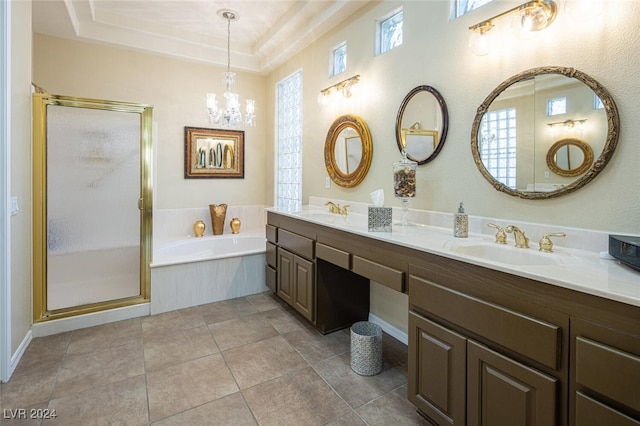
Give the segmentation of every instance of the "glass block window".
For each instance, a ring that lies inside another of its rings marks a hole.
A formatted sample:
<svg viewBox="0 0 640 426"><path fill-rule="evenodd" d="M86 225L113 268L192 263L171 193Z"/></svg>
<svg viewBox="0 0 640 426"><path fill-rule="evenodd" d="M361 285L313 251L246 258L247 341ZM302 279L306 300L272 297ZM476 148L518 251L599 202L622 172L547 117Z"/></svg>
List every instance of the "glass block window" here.
<svg viewBox="0 0 640 426"><path fill-rule="evenodd" d="M481 125L480 157L487 171L493 175L495 179L512 189L516 188L516 108L508 108L506 109L493 111L485 113Z"/></svg>
<svg viewBox="0 0 640 426"><path fill-rule="evenodd" d="M547 116L552 116L566 114L567 106L567 102L566 97L550 99L547 102Z"/></svg>
<svg viewBox="0 0 640 426"><path fill-rule="evenodd" d="M377 32L376 54L381 54L401 45L403 41L403 10L401 8L395 10L377 22L376 32Z"/></svg>
<svg viewBox="0 0 640 426"><path fill-rule="evenodd" d="M452 0L452 7L453 11L452 14L452 18L456 18L461 16L474 10L494 0Z"/></svg>
<svg viewBox="0 0 640 426"><path fill-rule="evenodd" d="M277 119L277 135L276 166L275 203L277 207L293 211L298 210L302 207L302 137L303 101L302 94L303 84L302 71L299 70L278 83L276 89Z"/></svg>
<svg viewBox="0 0 640 426"><path fill-rule="evenodd" d="M345 41L331 51L331 61L330 78L345 71L347 64L347 45Z"/></svg>
<svg viewBox="0 0 640 426"><path fill-rule="evenodd" d="M595 94L594 95L594 109L596 110L600 110L604 109L604 105L600 97Z"/></svg>

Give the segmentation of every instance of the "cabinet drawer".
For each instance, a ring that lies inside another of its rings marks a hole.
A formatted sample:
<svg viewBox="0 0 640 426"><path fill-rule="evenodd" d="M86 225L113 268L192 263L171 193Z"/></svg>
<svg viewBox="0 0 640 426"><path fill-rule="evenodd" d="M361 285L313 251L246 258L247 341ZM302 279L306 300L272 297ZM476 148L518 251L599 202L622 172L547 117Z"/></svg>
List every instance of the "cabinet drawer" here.
<svg viewBox="0 0 640 426"><path fill-rule="evenodd" d="M624 352L618 349L586 338L579 335L576 339L576 382L581 385L621 403L635 410L640 412L640 356Z"/></svg>
<svg viewBox="0 0 640 426"><path fill-rule="evenodd" d="M345 269L351 269L351 254L345 251L337 249L333 247L319 243L316 243L316 257L324 260Z"/></svg>
<svg viewBox="0 0 640 426"><path fill-rule="evenodd" d="M269 242L273 243L277 243L277 233L278 229L274 226L270 225L266 225L266 237Z"/></svg>
<svg viewBox="0 0 640 426"><path fill-rule="evenodd" d="M276 245L269 242L266 242L266 260L267 264L275 268L277 267L277 258L276 253L277 247Z"/></svg>
<svg viewBox="0 0 640 426"><path fill-rule="evenodd" d="M410 287L409 304L417 306L431 313L463 328L554 369L559 369L562 331L560 327L488 302L460 293L412 275Z"/></svg>
<svg viewBox="0 0 640 426"><path fill-rule="evenodd" d="M278 233L278 241L279 245L285 248L308 259L314 259L314 240L302 236L279 228Z"/></svg>
<svg viewBox="0 0 640 426"><path fill-rule="evenodd" d="M358 256L353 255L353 260L352 271L359 275L363 276L397 291L404 292L404 272L380 264Z"/></svg>
<svg viewBox="0 0 640 426"><path fill-rule="evenodd" d="M575 426L613 425L620 426L639 426L640 422L629 417L577 391L576 398L576 417Z"/></svg>
<svg viewBox="0 0 640 426"><path fill-rule="evenodd" d="M272 267L266 264L265 268L265 272L266 284L269 289L274 292L276 292L277 288L277 270Z"/></svg>

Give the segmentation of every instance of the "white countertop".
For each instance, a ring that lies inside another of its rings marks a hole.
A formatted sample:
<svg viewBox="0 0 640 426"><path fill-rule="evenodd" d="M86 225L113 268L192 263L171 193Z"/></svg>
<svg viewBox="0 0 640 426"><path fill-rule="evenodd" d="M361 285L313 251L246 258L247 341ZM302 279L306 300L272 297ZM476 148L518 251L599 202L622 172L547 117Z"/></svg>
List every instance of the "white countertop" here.
<svg viewBox="0 0 640 426"><path fill-rule="evenodd" d="M368 232L367 215L359 213L350 213L346 216L328 213L327 209L314 206L304 206L300 211L293 212L270 207L269 211L370 238L496 270L636 306L640 306L640 273L614 260L601 259L598 252L559 247L556 241L553 253L539 253L537 244L531 241L528 249L516 248L513 242L513 237L509 234L508 245L494 244L493 237L482 234L469 234L469 238L454 238L452 229L415 224L405 228L394 221L391 232ZM473 255L475 249L479 255Z"/></svg>

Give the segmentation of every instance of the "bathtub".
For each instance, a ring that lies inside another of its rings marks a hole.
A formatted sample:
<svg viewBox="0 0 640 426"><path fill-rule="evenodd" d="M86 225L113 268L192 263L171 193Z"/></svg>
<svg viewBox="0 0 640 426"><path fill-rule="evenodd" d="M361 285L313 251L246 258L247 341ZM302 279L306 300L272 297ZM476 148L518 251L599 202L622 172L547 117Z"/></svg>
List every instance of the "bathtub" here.
<svg viewBox="0 0 640 426"><path fill-rule="evenodd" d="M231 234L215 236L206 236L198 238L194 237L162 244L154 250L152 267L201 261L212 259L221 259L240 256L250 255L260 253L265 253L265 245L266 239L264 234L250 233L252 234Z"/></svg>
<svg viewBox="0 0 640 426"><path fill-rule="evenodd" d="M227 234L216 236L195 237L164 243L154 247L153 260L151 267L151 300L150 304L151 314L155 314L233 298L246 296L267 291L265 280L266 248L264 231L253 233Z"/></svg>

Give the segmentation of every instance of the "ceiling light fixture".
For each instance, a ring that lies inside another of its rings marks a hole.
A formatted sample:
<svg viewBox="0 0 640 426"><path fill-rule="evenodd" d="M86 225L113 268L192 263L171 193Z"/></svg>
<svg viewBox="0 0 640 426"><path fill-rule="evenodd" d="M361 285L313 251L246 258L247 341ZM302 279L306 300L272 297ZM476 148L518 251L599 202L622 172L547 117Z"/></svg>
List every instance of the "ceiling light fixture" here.
<svg viewBox="0 0 640 426"><path fill-rule="evenodd" d="M552 0L532 0L504 12L468 28L473 32L469 41L469 46L472 51L478 55L485 55L489 53L490 47L490 30L494 28L494 21L505 16L517 13L519 14L519 23L524 30L529 31L538 31L548 27L553 21L557 13L557 8L556 3Z"/></svg>
<svg viewBox="0 0 640 426"><path fill-rule="evenodd" d="M350 98L355 91L355 87L359 80L361 75L354 75L354 76L339 82L320 91L320 94L318 99L320 104L326 104L328 100L332 93L341 93L344 98Z"/></svg>
<svg viewBox="0 0 640 426"><path fill-rule="evenodd" d="M235 78L236 74L230 71L230 30L231 22L239 20L239 16L236 12L226 9L217 11L218 16L227 20L227 71L223 73L223 84L225 84L227 90L223 95L225 99L225 108L219 108L215 93L208 93L206 102L208 115L210 122L219 124L226 128L236 128L243 122L242 115L240 111L239 97L238 93L233 93L231 90L235 82ZM247 126L254 127L256 123L255 106L255 100L247 98L244 122Z"/></svg>

